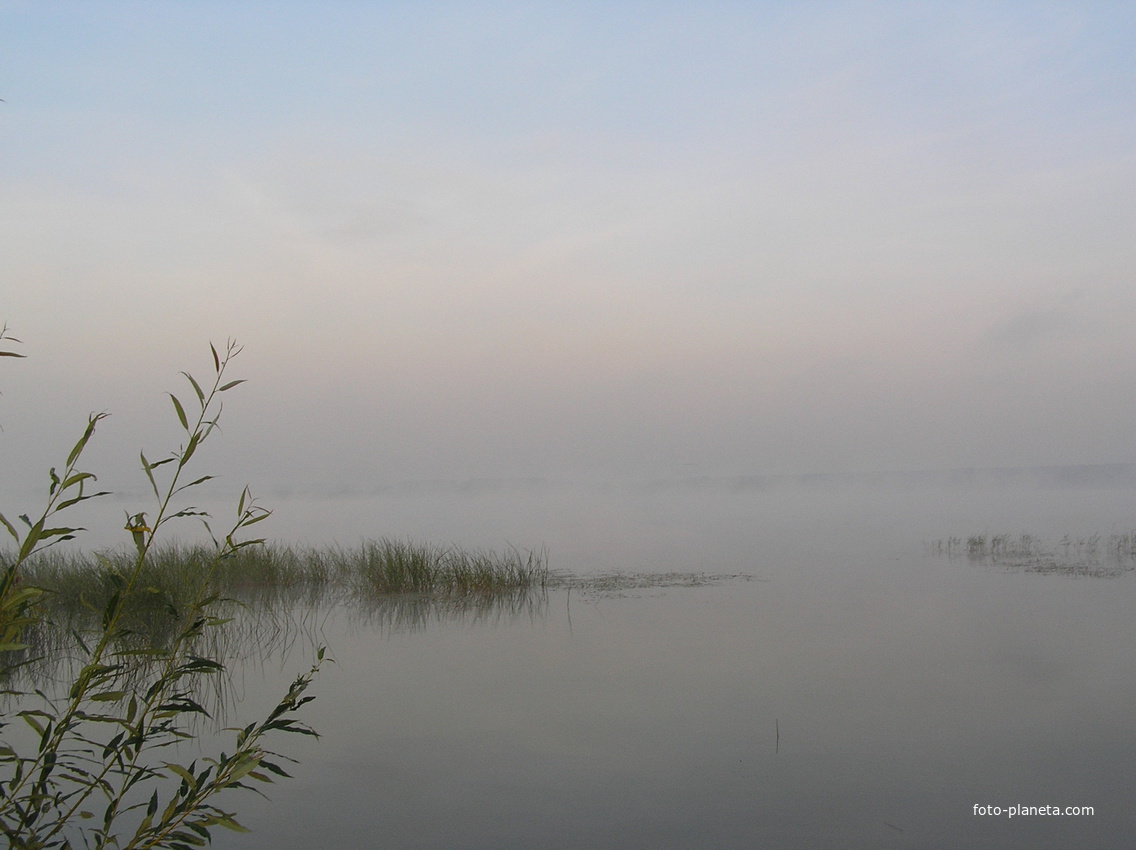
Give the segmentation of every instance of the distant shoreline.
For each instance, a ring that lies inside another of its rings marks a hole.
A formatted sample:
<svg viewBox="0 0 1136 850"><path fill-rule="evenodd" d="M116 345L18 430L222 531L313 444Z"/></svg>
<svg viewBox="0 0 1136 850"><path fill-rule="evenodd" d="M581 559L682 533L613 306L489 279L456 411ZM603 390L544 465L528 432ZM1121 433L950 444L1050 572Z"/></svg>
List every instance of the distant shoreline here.
<svg viewBox="0 0 1136 850"><path fill-rule="evenodd" d="M781 488L862 485L885 487L920 486L995 486L1030 485L1038 487L1105 487L1136 488L1136 463L1004 467L942 468L904 471L719 475L597 479L593 478L523 477L406 480L372 485L340 486L283 487L267 491L268 498L351 498L377 496L427 494L434 492L467 494L549 490L622 491L684 489L721 489L754 490Z"/></svg>

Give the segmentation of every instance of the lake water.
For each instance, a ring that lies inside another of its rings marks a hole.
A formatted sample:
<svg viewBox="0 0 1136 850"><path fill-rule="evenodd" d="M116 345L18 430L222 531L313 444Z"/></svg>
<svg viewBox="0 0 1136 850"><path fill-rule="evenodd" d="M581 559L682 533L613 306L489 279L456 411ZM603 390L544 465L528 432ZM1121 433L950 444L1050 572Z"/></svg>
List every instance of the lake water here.
<svg viewBox="0 0 1136 850"><path fill-rule="evenodd" d="M247 794L228 801L254 833L215 835L215 847L566 848L1120 847L1136 839L1136 724L1136 580L1123 564L1116 577L1096 577L1073 557L1064 573L930 554L926 543L955 536L1032 533L1057 550L1060 537L1102 535L1094 569L1107 567L1106 538L1136 529L1136 489L1130 483L1026 478L626 484L484 483L460 487L426 485L366 495L275 500L277 536L317 543L385 534L474 547L547 547L552 568L588 575L690 573L738 576L691 587L649 582L615 591L556 590L522 610L399 617L382 610L336 609L309 614L291 650L235 670L236 720L251 721L310 659L310 638L326 643L336 662L322 672L303 717L322 733L320 741L278 739L280 749L300 760L264 801ZM1092 806L1092 816L1007 816L1014 806ZM1002 807L1002 815L975 815L975 806Z"/></svg>

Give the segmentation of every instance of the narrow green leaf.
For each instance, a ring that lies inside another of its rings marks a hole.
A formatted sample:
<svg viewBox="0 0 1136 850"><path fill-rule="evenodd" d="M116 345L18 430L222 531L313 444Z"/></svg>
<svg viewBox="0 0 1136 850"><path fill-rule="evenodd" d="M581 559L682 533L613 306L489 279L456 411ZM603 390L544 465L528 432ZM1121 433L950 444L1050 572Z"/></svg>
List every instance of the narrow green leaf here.
<svg viewBox="0 0 1136 850"><path fill-rule="evenodd" d="M155 496L160 499L160 496L156 482L152 473L153 465L148 462L143 452L140 451L140 459L145 473L150 483Z"/></svg>
<svg viewBox="0 0 1136 850"><path fill-rule="evenodd" d="M187 445L179 457L179 467L185 465L193 455L201 438L201 432L194 432L191 436Z"/></svg>
<svg viewBox="0 0 1136 850"><path fill-rule="evenodd" d="M169 821L170 819L178 809L178 797L174 796L167 805L160 818L160 822L164 823Z"/></svg>
<svg viewBox="0 0 1136 850"><path fill-rule="evenodd" d="M71 633L85 654L90 655L90 650L83 638L77 630L73 629L72 628Z"/></svg>
<svg viewBox="0 0 1136 850"><path fill-rule="evenodd" d="M43 725L38 722L32 715L31 712L20 712L19 716L23 718L39 735L43 736L45 732Z"/></svg>
<svg viewBox="0 0 1136 850"><path fill-rule="evenodd" d="M26 534L24 540L17 557L17 561L23 561L30 555L39 541L42 534L43 524L43 519L38 520L35 524L29 523L29 530ZM28 522L26 515L20 517L26 522Z"/></svg>
<svg viewBox="0 0 1136 850"><path fill-rule="evenodd" d="M180 713L197 713L207 717L211 716L202 705L185 696L179 698L175 697L157 706L156 710L173 714Z"/></svg>
<svg viewBox="0 0 1136 850"><path fill-rule="evenodd" d="M211 841L210 833L206 827L199 823L187 822L186 827L197 833L204 838Z"/></svg>
<svg viewBox="0 0 1136 850"><path fill-rule="evenodd" d="M221 364L219 356L215 347L210 342L210 347L213 357L216 372L219 374L221 370Z"/></svg>
<svg viewBox="0 0 1136 850"><path fill-rule="evenodd" d="M205 475L189 483L179 486L175 492L180 492L205 482L206 481L211 480L216 476L210 475ZM180 515L197 515L195 514L191 514L183 513Z"/></svg>
<svg viewBox="0 0 1136 850"><path fill-rule="evenodd" d="M125 736L125 732L120 732L105 744L102 756L105 762L116 750Z"/></svg>
<svg viewBox="0 0 1136 850"><path fill-rule="evenodd" d="M103 613L102 626L105 632L109 628L118 612L119 603L121 596L120 591L115 591L109 599Z"/></svg>
<svg viewBox="0 0 1136 850"><path fill-rule="evenodd" d="M211 515L206 511L202 511L195 508L187 508L168 515L166 519L172 519L180 517L207 517ZM179 492L185 487L179 487L175 492Z"/></svg>
<svg viewBox="0 0 1136 850"><path fill-rule="evenodd" d="M188 372L182 371L181 373L188 379L200 403L204 403L204 394L201 388L194 378Z"/></svg>
<svg viewBox="0 0 1136 850"><path fill-rule="evenodd" d="M61 501L57 506L57 510L61 510L83 501L108 495L112 495L111 491L100 491L92 494L82 494L67 500ZM86 530L84 529L75 529L78 530Z"/></svg>
<svg viewBox="0 0 1136 850"><path fill-rule="evenodd" d="M217 822L222 826L228 829L238 832L249 832L249 829L240 824L229 815L222 815L217 818Z"/></svg>
<svg viewBox="0 0 1136 850"><path fill-rule="evenodd" d="M12 592L5 598L0 606L0 610L11 611L17 609L22 605L42 595L45 592L39 588L33 587L23 587L18 590Z"/></svg>
<svg viewBox="0 0 1136 850"><path fill-rule="evenodd" d="M189 429L186 415L182 405L178 398L171 393L166 393L170 396L180 423L184 430L188 431Z"/></svg>
<svg viewBox="0 0 1136 850"><path fill-rule="evenodd" d="M62 487L66 489L88 479L93 480L97 480L96 476L92 473L86 472L80 472L72 475L62 482Z"/></svg>
<svg viewBox="0 0 1136 850"><path fill-rule="evenodd" d="M19 535L11 523L0 513L0 521L3 525L17 542L20 540Z"/></svg>
<svg viewBox="0 0 1136 850"><path fill-rule="evenodd" d="M43 529L40 533L40 538L44 539L52 537L67 535L73 535L75 532L85 530L84 528L79 528L59 527L57 528L51 528Z"/></svg>
<svg viewBox="0 0 1136 850"><path fill-rule="evenodd" d="M291 775L278 765L263 759L260 766L282 777L291 778Z"/></svg>
<svg viewBox="0 0 1136 850"><path fill-rule="evenodd" d="M196 781L192 774L189 770L179 765L166 762L168 763L164 763L167 768L175 773L185 781L192 788L196 788Z"/></svg>
<svg viewBox="0 0 1136 850"><path fill-rule="evenodd" d="M224 392L238 385L247 381L247 379L239 379L227 383L219 388L218 392Z"/></svg>
<svg viewBox="0 0 1136 850"><path fill-rule="evenodd" d="M98 702L117 701L122 699L126 695L125 691L120 690L116 691L109 691L93 695L89 698L93 701Z"/></svg>
<svg viewBox="0 0 1136 850"><path fill-rule="evenodd" d="M89 417L89 421L83 435L75 445L68 456L66 466L71 467L84 449L87 443L93 434L97 423L108 415L104 413L93 414Z"/></svg>
<svg viewBox="0 0 1136 850"><path fill-rule="evenodd" d="M196 656L190 656L189 661L181 668L190 671L222 671L224 668L223 664L213 659Z"/></svg>

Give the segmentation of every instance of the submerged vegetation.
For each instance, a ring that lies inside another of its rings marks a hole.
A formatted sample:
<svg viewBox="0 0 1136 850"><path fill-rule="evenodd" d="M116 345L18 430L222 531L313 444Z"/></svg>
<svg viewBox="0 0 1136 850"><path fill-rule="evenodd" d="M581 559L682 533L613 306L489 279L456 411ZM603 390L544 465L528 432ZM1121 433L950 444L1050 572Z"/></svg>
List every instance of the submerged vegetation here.
<svg viewBox="0 0 1136 850"><path fill-rule="evenodd" d="M930 553L951 558L964 557L972 563L988 565L1015 571L1101 578L1117 577L1136 570L1136 531L1104 537L1098 534L1081 537L1066 535L1053 544L1031 534L975 534L965 538L953 536L934 541L927 546Z"/></svg>

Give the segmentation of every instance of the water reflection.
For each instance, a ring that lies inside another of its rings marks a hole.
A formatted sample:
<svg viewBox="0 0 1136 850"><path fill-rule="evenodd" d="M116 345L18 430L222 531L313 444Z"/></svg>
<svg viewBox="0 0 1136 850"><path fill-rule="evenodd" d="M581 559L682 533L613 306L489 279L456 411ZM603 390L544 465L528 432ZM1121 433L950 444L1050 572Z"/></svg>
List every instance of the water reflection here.
<svg viewBox="0 0 1136 850"><path fill-rule="evenodd" d="M463 626L486 625L506 626L522 620L532 623L547 614L548 587L509 587L488 592L387 594L368 592L360 585L309 584L285 586L248 586L214 603L209 612L217 621L194 638L187 652L223 662L223 672L195 677L190 693L206 707L218 727L232 720L240 698L234 687L234 676L246 681L249 674L270 667L287 666L293 658L310 659L316 647L327 645L330 639L326 626L330 617L378 635L419 632L436 625ZM50 599L47 615L27 628L22 637L25 649L4 653L4 686L11 691L41 691L49 696L61 695L88 661L79 641L96 639L101 615L99 607L78 596ZM160 656L146 655L145 650L168 648L180 630L177 609L164 600L153 605L154 594L142 591L125 614L126 627L111 647L116 663L123 663L120 686L129 693L145 687L163 662Z"/></svg>
<svg viewBox="0 0 1136 850"><path fill-rule="evenodd" d="M256 833L222 847L295 848L319 845L442 848L517 846L613 848L824 847L865 846L1031 848L1116 845L1135 826L1125 800L1127 761L1136 751L1127 716L1136 685L1130 647L1132 584L974 570L969 563L913 558L894 563L885 579L819 584L782 575L691 586L551 589L538 617L518 617L499 629L485 620L431 620L431 627L377 632L345 611L325 624L338 664L320 681L327 694L313 720L326 738L301 754L304 775L248 814ZM1096 819L983 821L970 812L974 803L1004 801L1096 806Z"/></svg>
<svg viewBox="0 0 1136 850"><path fill-rule="evenodd" d="M533 622L547 615L549 597L547 589L513 589L486 594L465 595L447 598L420 594L402 594L384 597L374 596L356 598L344 608L347 619L379 635L422 631L433 625L508 625L521 621Z"/></svg>
<svg viewBox="0 0 1136 850"><path fill-rule="evenodd" d="M786 492L773 490L542 497L486 502L367 504L365 517L405 511L408 526L446 523L447 535L493 545L500 530L548 543L557 565L576 570L592 583L551 580L539 594L497 602L284 594L280 603L295 623L278 624L268 612L246 624L246 655L234 682L242 714L254 713L282 688L295 668L263 647L301 655L308 642L327 643L337 663L322 672L308 720L324 738L296 746L296 779L275 786L271 802L240 799L233 803L254 834L214 836L218 849L289 850L315 846L681 848L915 847L1042 848L1127 845L1136 825L1129 799L1136 745L1130 714L1136 695L1136 583L1126 567L1109 580L1108 535L1133 526L1136 491L1016 490ZM974 804L1093 805L1094 817L995 819L972 814ZM1048 552L1057 564L1093 564L1075 550L1097 530L1097 570L1030 569L1011 558ZM966 543L975 530L1036 528L1028 550L1017 532L972 560ZM954 558L925 555L922 540L961 540Z"/></svg>

